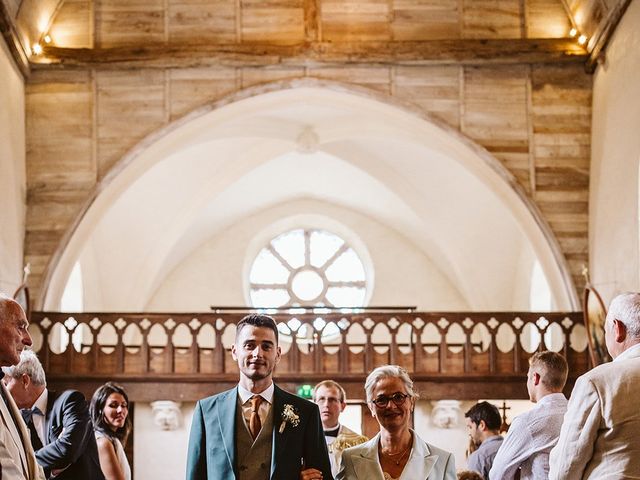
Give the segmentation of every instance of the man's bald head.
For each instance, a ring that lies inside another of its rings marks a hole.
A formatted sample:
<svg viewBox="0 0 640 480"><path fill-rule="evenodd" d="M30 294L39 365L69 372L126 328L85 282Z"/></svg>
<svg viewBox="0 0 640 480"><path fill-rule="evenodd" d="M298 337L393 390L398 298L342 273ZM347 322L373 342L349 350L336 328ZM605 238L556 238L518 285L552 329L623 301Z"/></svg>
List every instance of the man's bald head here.
<svg viewBox="0 0 640 480"><path fill-rule="evenodd" d="M32 345L32 341L27 329L28 323L26 316L21 306L14 300L0 293L0 367L16 365L20 362L20 354L24 348Z"/></svg>

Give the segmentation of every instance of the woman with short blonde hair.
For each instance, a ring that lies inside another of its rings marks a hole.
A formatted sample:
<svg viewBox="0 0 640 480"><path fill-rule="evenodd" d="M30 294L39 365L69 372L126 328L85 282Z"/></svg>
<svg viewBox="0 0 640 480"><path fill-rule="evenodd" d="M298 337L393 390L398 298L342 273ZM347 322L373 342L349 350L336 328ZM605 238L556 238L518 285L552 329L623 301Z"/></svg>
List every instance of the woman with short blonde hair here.
<svg viewBox="0 0 640 480"><path fill-rule="evenodd" d="M373 370L366 379L365 386L366 397L371 413L379 423L380 431L372 440L343 451L340 470L336 480L456 480L455 463L453 455L423 441L410 427L412 415L418 395L406 370L396 365L386 365Z"/></svg>

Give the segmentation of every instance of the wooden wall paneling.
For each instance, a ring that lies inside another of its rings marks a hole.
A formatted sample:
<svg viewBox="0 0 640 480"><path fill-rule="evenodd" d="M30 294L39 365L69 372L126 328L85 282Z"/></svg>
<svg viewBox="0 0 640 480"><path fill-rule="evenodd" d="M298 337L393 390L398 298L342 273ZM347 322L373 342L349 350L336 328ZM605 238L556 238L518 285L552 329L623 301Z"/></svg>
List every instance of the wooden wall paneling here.
<svg viewBox="0 0 640 480"><path fill-rule="evenodd" d="M169 71L170 111L170 119L173 120L193 110L198 107L214 101L236 90L236 69L230 68L211 68L209 69L173 69Z"/></svg>
<svg viewBox="0 0 640 480"><path fill-rule="evenodd" d="M345 67L308 68L308 76L313 77L358 85L373 89L386 94L391 94L391 75L389 67L374 67L344 66Z"/></svg>
<svg viewBox="0 0 640 480"><path fill-rule="evenodd" d="M305 42L314 42L322 40L322 34L320 18L321 13L321 0L303 0L304 23L305 35Z"/></svg>
<svg viewBox="0 0 640 480"><path fill-rule="evenodd" d="M454 128L460 128L459 90L460 86L460 67L452 66L442 67L395 67L394 84L394 95L400 99L408 101L418 105L426 111L441 119Z"/></svg>
<svg viewBox="0 0 640 480"><path fill-rule="evenodd" d="M239 69L239 88L247 88L255 85L300 77L304 76L305 71L304 68L286 68L245 68Z"/></svg>
<svg viewBox="0 0 640 480"><path fill-rule="evenodd" d="M526 0L527 17L528 21L527 29L529 38L558 38L567 37L572 26L570 18L569 18L561 0Z"/></svg>
<svg viewBox="0 0 640 480"><path fill-rule="evenodd" d="M463 0L462 38L481 38L485 39L494 38L521 38L521 26L520 19L521 15L520 0Z"/></svg>
<svg viewBox="0 0 640 480"><path fill-rule="evenodd" d="M465 67L464 90L464 111L463 132L488 150L505 165L527 191L530 191L529 174L529 130L527 104L528 67L517 67L488 68Z"/></svg>
<svg viewBox="0 0 640 480"><path fill-rule="evenodd" d="M96 47L108 47L122 45L147 44L164 43L165 37L165 15L164 0L95 0L96 42Z"/></svg>
<svg viewBox="0 0 640 480"><path fill-rule="evenodd" d="M237 41L236 22L237 13L236 2L228 0L168 0L168 19L169 25L168 29L169 41L178 43L183 42L215 42L228 43Z"/></svg>
<svg viewBox="0 0 640 480"><path fill-rule="evenodd" d="M65 0L57 13L49 31L52 40L52 44L62 47L75 48L89 48L93 47L93 33L92 29L93 15L92 0Z"/></svg>
<svg viewBox="0 0 640 480"><path fill-rule="evenodd" d="M552 67L542 68L534 67L532 77L533 126L535 147L537 203L553 229L569 264L574 281L579 291L585 285L581 267L588 264L588 201L589 181L592 77L586 74L582 68L560 69Z"/></svg>
<svg viewBox="0 0 640 480"><path fill-rule="evenodd" d="M321 17L322 39L326 41L350 41L391 40L392 36L391 27L392 9L390 0L322 0L321 7Z"/></svg>
<svg viewBox="0 0 640 480"><path fill-rule="evenodd" d="M96 177L96 168L91 154L92 132L92 86L89 71L59 71L45 74L34 73L26 88L26 103L27 182L32 187L57 189L62 185L88 187L92 186Z"/></svg>
<svg viewBox="0 0 640 480"><path fill-rule="evenodd" d="M25 262L31 263L31 274L29 278L29 287L33 298L37 298L47 263L59 244L65 231L79 213L89 190L79 189L65 184L57 189L37 190L28 185L26 226L25 239Z"/></svg>
<svg viewBox="0 0 640 480"><path fill-rule="evenodd" d="M393 40L399 41L410 40L424 40L454 38L460 38L460 21L459 0L395 0L392 4L393 12L391 26Z"/></svg>
<svg viewBox="0 0 640 480"><path fill-rule="evenodd" d="M91 74L86 71L57 71L59 72L34 73L26 86L25 104L26 108L27 184L27 212L25 242L25 261L31 263L31 275L28 282L36 299L48 260L55 251L65 231L79 212L87 194L94 185L96 178L96 166L93 154L93 98Z"/></svg>
<svg viewBox="0 0 640 480"><path fill-rule="evenodd" d="M241 0L241 34L242 42L266 42L278 44L293 44L305 41L304 0L271 0L267 2L263 0Z"/></svg>
<svg viewBox="0 0 640 480"><path fill-rule="evenodd" d="M145 136L163 125L166 117L165 108L165 71L142 70L133 75L128 72L100 72L96 73L97 90L98 175L101 179L115 163L131 148Z"/></svg>

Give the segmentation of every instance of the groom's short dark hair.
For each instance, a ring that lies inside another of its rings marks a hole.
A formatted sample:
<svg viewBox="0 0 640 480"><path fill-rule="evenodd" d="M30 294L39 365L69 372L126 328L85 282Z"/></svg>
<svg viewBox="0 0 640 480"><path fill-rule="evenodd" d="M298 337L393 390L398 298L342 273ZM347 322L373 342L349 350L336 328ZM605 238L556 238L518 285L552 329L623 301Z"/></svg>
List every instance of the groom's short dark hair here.
<svg viewBox="0 0 640 480"><path fill-rule="evenodd" d="M251 314L244 317L238 322L236 332L236 336L245 326L249 325L257 327L264 327L273 330L276 340L276 344L278 344L278 331L277 326L275 320L271 316L263 314Z"/></svg>

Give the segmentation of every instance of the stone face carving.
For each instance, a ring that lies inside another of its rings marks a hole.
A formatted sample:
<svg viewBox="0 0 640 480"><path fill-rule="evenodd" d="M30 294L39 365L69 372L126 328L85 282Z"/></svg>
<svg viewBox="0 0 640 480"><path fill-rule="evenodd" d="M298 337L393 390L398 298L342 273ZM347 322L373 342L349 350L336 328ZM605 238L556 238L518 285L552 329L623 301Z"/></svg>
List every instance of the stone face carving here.
<svg viewBox="0 0 640 480"><path fill-rule="evenodd" d="M154 423L164 430L170 431L175 430L181 425L182 421L181 403L167 400L159 400L151 403L152 412L154 416Z"/></svg>
<svg viewBox="0 0 640 480"><path fill-rule="evenodd" d="M431 419L434 425L440 428L447 428L445 429L455 428L458 424L462 414L461 407L461 402L456 400L441 400L436 402L432 402L433 406L431 417Z"/></svg>

